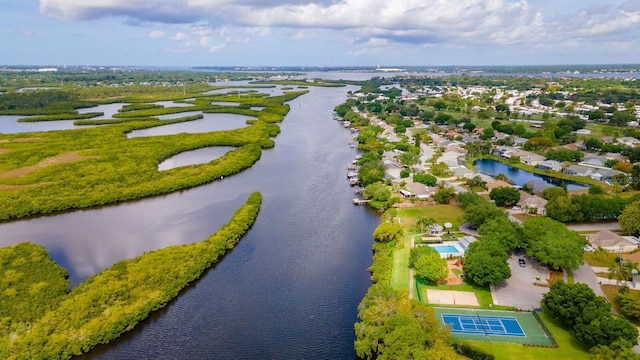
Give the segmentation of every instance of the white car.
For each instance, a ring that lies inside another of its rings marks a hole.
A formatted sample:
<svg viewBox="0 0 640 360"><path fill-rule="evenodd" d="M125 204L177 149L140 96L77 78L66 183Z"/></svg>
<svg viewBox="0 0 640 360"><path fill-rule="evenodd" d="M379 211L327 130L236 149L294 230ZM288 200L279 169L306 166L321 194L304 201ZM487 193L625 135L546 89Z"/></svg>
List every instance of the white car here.
<svg viewBox="0 0 640 360"><path fill-rule="evenodd" d="M589 245L585 245L583 249L584 249L585 252L594 252L595 250L594 248Z"/></svg>

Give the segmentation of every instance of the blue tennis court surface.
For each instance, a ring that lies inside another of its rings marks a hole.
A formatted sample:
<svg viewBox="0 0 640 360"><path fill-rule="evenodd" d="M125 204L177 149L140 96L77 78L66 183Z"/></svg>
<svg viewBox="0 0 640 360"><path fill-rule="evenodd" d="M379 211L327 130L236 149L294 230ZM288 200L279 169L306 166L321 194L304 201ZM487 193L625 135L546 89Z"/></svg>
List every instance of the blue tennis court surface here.
<svg viewBox="0 0 640 360"><path fill-rule="evenodd" d="M453 333L478 334L500 336L504 336L527 337L517 319L513 317L497 316L473 315L447 314L441 314L443 322L450 328Z"/></svg>

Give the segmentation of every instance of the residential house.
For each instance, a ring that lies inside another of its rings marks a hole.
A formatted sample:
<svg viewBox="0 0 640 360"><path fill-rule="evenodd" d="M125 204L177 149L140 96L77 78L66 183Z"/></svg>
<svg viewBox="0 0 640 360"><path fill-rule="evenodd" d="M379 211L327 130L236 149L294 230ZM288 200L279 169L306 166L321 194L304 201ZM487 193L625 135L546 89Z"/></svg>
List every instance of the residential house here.
<svg viewBox="0 0 640 360"><path fill-rule="evenodd" d="M523 211L530 214L534 214L546 216L546 209L545 209L547 202L545 199L536 195L532 195L523 191L520 191L520 200L517 204Z"/></svg>
<svg viewBox="0 0 640 360"><path fill-rule="evenodd" d="M562 171L562 163L559 162L554 160L545 160L545 161L538 163L538 164L534 166L539 169L549 170L554 171Z"/></svg>
<svg viewBox="0 0 640 360"><path fill-rule="evenodd" d="M609 230L602 230L594 234L590 234L586 236L588 241L591 243L594 248L601 247L609 251L614 253L629 252L637 249L638 245L613 232Z"/></svg>
<svg viewBox="0 0 640 360"><path fill-rule="evenodd" d="M517 137L513 139L513 143L515 147L522 147L528 140L528 139L520 137Z"/></svg>
<svg viewBox="0 0 640 360"><path fill-rule="evenodd" d="M497 180L487 184L487 188L489 192L490 191L496 188L505 187L514 187L513 185L506 182L502 180Z"/></svg>
<svg viewBox="0 0 640 360"><path fill-rule="evenodd" d="M625 145L633 147L640 146L640 140L637 139L633 137L622 137L617 139L617 142Z"/></svg>
<svg viewBox="0 0 640 360"><path fill-rule="evenodd" d="M563 172L566 174L576 176L590 176L595 170L594 168L586 167L588 166L574 165L569 165Z"/></svg>
<svg viewBox="0 0 640 360"><path fill-rule="evenodd" d="M410 191L410 197L413 197L424 200L429 198L436 193L436 187L429 187L423 184L414 182L409 182L405 185L409 193Z"/></svg>
<svg viewBox="0 0 640 360"><path fill-rule="evenodd" d="M529 154L521 155L520 158L521 163L527 164L528 165L535 166L541 163L545 160L545 157L537 154L531 153L527 153Z"/></svg>
<svg viewBox="0 0 640 360"><path fill-rule="evenodd" d="M581 165L595 167L605 167L605 164L608 159L604 156L598 155L590 155L585 157L583 161L579 163Z"/></svg>
<svg viewBox="0 0 640 360"><path fill-rule="evenodd" d="M617 170L607 169L605 168L601 169L597 168L599 169L594 169L594 171L590 176L591 179L598 181L611 182L614 176L620 174L626 174L622 172Z"/></svg>

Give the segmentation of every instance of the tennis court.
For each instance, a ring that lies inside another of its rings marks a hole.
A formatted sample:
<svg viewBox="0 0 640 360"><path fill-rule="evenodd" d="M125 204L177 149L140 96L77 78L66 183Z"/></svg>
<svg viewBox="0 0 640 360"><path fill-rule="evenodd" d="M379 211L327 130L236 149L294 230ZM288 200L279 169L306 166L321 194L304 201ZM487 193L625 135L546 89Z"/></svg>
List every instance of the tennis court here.
<svg viewBox="0 0 640 360"><path fill-rule="evenodd" d="M522 337L526 336L522 328L519 324L517 319L513 317L474 315L476 316L453 314L441 314L443 323L449 327L453 333L482 334L488 334L500 336L517 336Z"/></svg>
<svg viewBox="0 0 640 360"><path fill-rule="evenodd" d="M503 311L479 309L449 308L434 307L436 316L444 326L450 329L453 337L457 339L496 342L502 342L537 345L553 346L554 342L548 337L537 320L532 313L524 312Z"/></svg>

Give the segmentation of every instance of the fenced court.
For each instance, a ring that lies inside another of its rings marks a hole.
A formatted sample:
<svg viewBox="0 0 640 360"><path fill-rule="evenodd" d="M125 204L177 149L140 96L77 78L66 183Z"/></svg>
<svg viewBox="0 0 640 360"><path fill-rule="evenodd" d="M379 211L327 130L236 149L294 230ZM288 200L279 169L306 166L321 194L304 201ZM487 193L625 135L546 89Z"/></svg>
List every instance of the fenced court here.
<svg viewBox="0 0 640 360"><path fill-rule="evenodd" d="M454 338L466 340L515 343L535 345L553 346L554 342L548 337L532 313L526 312L520 312L450 308L438 308L434 308L436 315L442 324L450 329Z"/></svg>

